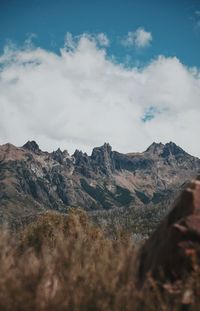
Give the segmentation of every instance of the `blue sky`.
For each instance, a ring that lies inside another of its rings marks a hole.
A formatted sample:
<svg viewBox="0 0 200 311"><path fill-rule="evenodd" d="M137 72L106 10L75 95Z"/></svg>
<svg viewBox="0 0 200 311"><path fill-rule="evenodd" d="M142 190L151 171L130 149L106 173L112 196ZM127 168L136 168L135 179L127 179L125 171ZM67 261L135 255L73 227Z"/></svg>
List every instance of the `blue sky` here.
<svg viewBox="0 0 200 311"><path fill-rule="evenodd" d="M22 44L30 34L37 34L34 43L46 49L53 50L58 52L63 43L64 37L66 32L70 32L74 35L79 35L86 32L91 33L97 33L104 32L110 39L111 43L108 51L109 55L114 55L118 61L124 62L129 54L129 62L139 60L142 64L161 54L168 56L176 56L185 64L189 66L200 66L200 17L197 13L200 9L200 4L199 0L136 0L88 0L84 1L80 0L0 0L0 48L3 48L7 40L11 40L18 44ZM119 44L120 39L130 31L137 29L139 27L143 27L153 34L153 41L150 47L142 51L129 48L126 49Z"/></svg>
<svg viewBox="0 0 200 311"><path fill-rule="evenodd" d="M194 0L91 0L31 0L0 0L0 144L10 142L16 145L23 145L27 140L35 139L44 150L68 149L71 154L77 148L90 153L93 147L108 142L117 150L122 152L143 151L154 141L166 143L172 140L192 154L200 157L199 131L200 127L200 0Z"/></svg>

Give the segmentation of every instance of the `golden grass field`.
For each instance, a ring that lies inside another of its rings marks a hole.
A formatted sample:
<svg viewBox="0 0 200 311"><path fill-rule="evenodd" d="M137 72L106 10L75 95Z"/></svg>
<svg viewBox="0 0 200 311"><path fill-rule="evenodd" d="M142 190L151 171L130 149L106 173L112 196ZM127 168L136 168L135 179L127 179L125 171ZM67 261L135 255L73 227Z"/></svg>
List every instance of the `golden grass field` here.
<svg viewBox="0 0 200 311"><path fill-rule="evenodd" d="M27 311L31 310L44 311L77 311L110 310L125 311L182 310L200 310L199 295L200 291L199 268L194 269L194 274L180 285L172 295L149 277L146 286L142 290L137 288L137 249L129 235L119 230L117 236L110 238L103 230L96 227L89 221L86 213L78 209L71 211L68 216L63 216L57 213L47 213L41 216L34 222L22 229L12 232L3 228L0 233L0 311Z"/></svg>

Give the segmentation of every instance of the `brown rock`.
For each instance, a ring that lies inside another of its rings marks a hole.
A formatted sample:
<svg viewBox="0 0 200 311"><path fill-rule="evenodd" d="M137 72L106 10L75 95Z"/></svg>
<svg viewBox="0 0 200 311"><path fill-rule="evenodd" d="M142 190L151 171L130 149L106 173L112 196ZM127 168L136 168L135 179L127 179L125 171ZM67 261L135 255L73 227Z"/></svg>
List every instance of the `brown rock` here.
<svg viewBox="0 0 200 311"><path fill-rule="evenodd" d="M138 274L139 286L143 286L147 276L149 274L155 279L163 281L161 279L172 281L172 282L183 279L189 272L191 272L194 260L200 263L200 177L196 181L191 182L183 192L168 215L153 234L142 247L139 253L139 265Z"/></svg>

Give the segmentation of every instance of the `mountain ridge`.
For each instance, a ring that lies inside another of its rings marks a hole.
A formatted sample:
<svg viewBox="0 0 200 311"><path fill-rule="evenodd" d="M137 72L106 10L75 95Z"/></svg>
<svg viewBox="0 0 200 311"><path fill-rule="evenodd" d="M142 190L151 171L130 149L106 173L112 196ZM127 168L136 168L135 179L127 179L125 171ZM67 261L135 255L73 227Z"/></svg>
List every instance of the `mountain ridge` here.
<svg viewBox="0 0 200 311"><path fill-rule="evenodd" d="M54 209L66 213L70 207L81 207L89 211L111 210L121 208L128 208L156 206L166 199L172 198L176 193L180 191L185 183L200 173L200 159L192 156L172 142L165 144L153 142L143 153L134 153L124 154L116 151L112 151L112 147L107 143L99 147L94 148L90 156L77 149L71 156L66 150L62 151L58 149L52 152L42 151L35 141L29 141L20 148L8 143L0 146L0 204L1 208L0 215L2 222L6 219L18 217L22 214L38 213L50 209Z"/></svg>

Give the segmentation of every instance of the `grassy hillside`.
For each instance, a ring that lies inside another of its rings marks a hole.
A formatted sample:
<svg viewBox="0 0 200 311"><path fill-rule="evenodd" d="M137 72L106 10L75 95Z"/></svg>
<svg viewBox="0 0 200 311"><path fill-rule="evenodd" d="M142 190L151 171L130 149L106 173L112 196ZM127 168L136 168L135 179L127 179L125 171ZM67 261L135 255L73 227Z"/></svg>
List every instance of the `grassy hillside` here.
<svg viewBox="0 0 200 311"><path fill-rule="evenodd" d="M179 292L171 294L159 290L159 285L149 279L145 288L141 292L137 287L136 269L137 265L136 259L137 250L128 234L120 230L116 231L117 235L111 238L103 231L89 222L86 213L79 209L70 211L68 217L55 213L46 213L30 224L14 232L10 232L1 228L0 236L0 310L9 311L25 311L30 310L55 311L114 310L146 311L161 310L200 310L198 298L189 309L183 309L183 299L187 294L188 290L198 294L200 284L196 281L200 274L196 269L196 276L189 281L179 285Z"/></svg>

